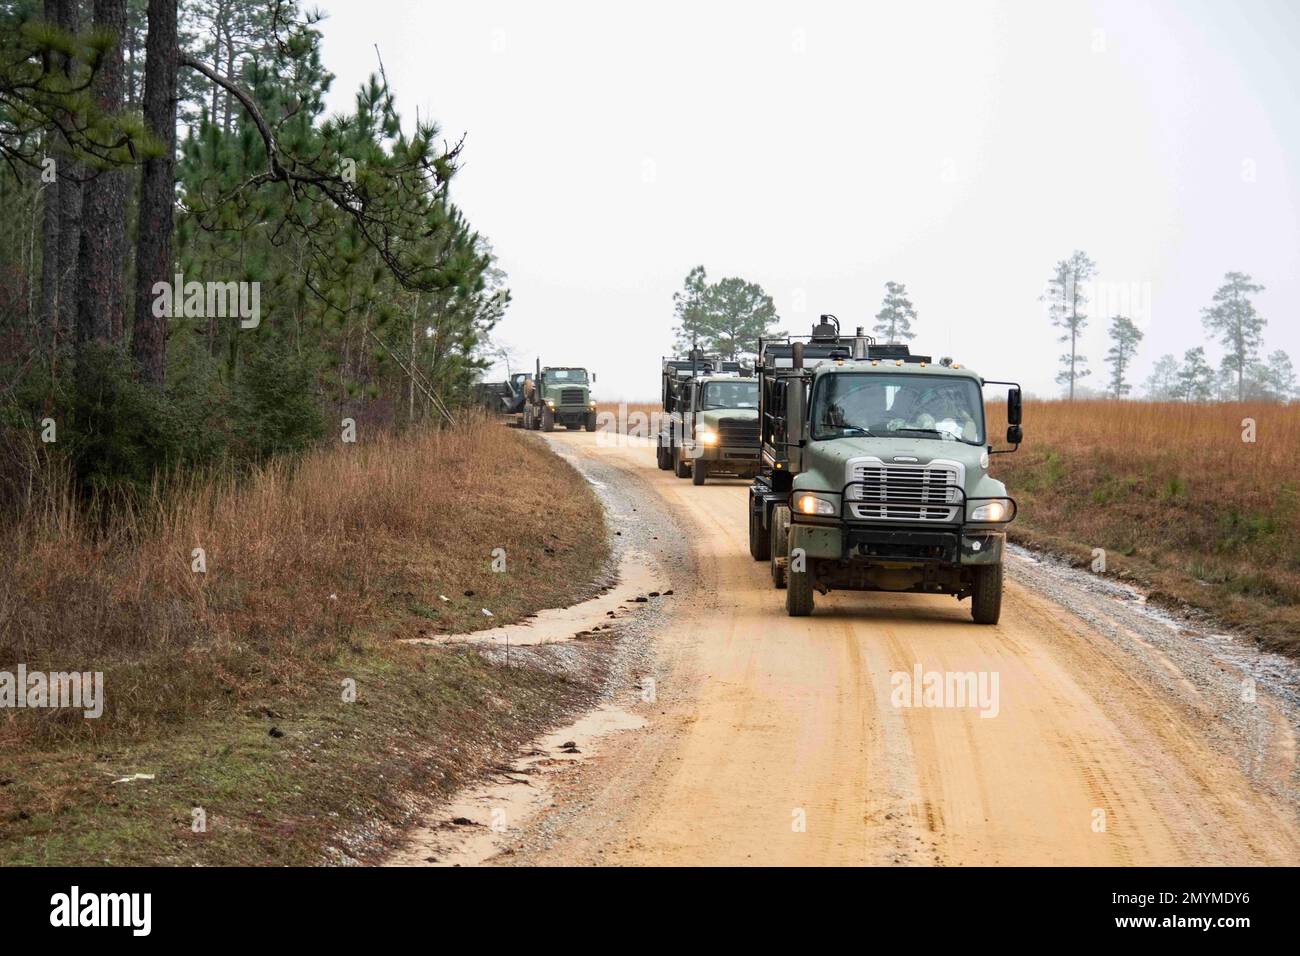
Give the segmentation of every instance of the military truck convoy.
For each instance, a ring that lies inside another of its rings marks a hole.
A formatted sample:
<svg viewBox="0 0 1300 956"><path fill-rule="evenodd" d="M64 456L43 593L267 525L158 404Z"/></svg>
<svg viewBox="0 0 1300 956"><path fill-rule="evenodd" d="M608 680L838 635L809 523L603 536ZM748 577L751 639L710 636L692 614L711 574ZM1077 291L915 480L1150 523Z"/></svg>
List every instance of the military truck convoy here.
<svg viewBox="0 0 1300 956"><path fill-rule="evenodd" d="M809 336L760 340L757 368L761 448L756 478L749 492L749 549L754 560L769 561L774 587L785 589L787 614L798 617L812 613L816 594L834 589L939 593L970 599L974 621L993 625L1001 616L1005 527L1016 516L1016 503L988 472L990 455L1014 451L1023 438L1021 392L1017 383L989 381L957 364L934 364L929 357L911 354L906 345L878 345L867 335L842 336L837 318L825 314ZM989 441L982 390L988 384L1008 385L1008 449L996 452Z"/></svg>
<svg viewBox="0 0 1300 956"><path fill-rule="evenodd" d="M657 440L657 462L660 469L673 471L680 478L690 477L694 485L703 485L709 475L754 478L757 472L759 446L758 399L758 381L737 362L711 360L694 350L688 359L662 359L662 401L664 414Z"/></svg>
<svg viewBox="0 0 1300 956"><path fill-rule="evenodd" d="M702 486L711 475L752 480L748 493L749 551L755 561L768 561L774 588L783 589L789 616L811 615L817 594L838 590L932 593L971 599L971 615L978 624L997 624L1001 610L1006 526L1016 517L1017 503L989 473L990 456L1016 451L1023 438L1021 388L1015 382L988 380L958 364L911 353L907 345L879 344L861 330L845 336L836 317L823 314L809 335L760 338L755 367L709 358L694 348L687 357L661 359L663 417L656 439L658 467ZM540 366L531 379L522 374L484 397L521 413L523 427L552 431L555 424L595 431L596 415L585 368ZM993 448L982 393L986 385L1007 385L1007 448Z"/></svg>

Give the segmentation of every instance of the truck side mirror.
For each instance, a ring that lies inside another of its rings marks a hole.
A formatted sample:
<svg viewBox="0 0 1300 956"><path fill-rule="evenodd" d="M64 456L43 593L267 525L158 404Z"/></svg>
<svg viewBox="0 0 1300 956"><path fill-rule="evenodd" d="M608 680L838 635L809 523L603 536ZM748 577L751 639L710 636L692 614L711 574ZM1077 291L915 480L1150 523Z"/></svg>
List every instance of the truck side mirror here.
<svg viewBox="0 0 1300 956"><path fill-rule="evenodd" d="M1018 445L1023 441L1023 429L1018 423L1008 426L1006 439L1009 444Z"/></svg>
<svg viewBox="0 0 1300 956"><path fill-rule="evenodd" d="M1021 390L1017 387L1012 387L1008 393L1008 423L1016 427L1022 423L1022 405Z"/></svg>

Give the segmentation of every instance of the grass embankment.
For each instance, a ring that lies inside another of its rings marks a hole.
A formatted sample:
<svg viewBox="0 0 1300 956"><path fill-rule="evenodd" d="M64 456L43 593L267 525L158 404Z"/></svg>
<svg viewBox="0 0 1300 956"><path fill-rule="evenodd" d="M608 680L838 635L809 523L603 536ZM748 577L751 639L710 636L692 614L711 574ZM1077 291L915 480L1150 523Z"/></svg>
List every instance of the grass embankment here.
<svg viewBox="0 0 1300 956"><path fill-rule="evenodd" d="M1105 548L1108 570L1141 581L1164 603L1189 606L1257 637L1265 647L1300 654L1300 479L1294 468L1300 457L1300 406L1079 401L1026 403L1026 442L1016 454L994 457L993 470L1020 504L1020 516L1012 526L1013 538L1091 564L1093 548ZM1256 442L1243 442L1243 418L1256 422ZM989 422L1005 422L1004 408L990 408Z"/></svg>
<svg viewBox="0 0 1300 956"><path fill-rule="evenodd" d="M106 706L98 721L72 711L0 710L0 864L306 863L375 851L357 836L403 820L409 791L448 791L586 698L582 682L527 667L500 668L469 650L412 648L396 638L473 630L574 601L587 591L608 557L602 512L586 481L532 436L480 421L455 429L359 442L313 453L295 465L275 463L241 481L198 481L98 530L86 526L57 485L38 493L17 525L0 529L0 670L104 671ZM206 549L206 574L193 572L193 548ZM506 573L491 570L495 548L505 549ZM206 832L192 832L195 807L206 813ZM112 782L135 773L154 774L153 781ZM356 702L343 700L347 680L356 681Z"/></svg>

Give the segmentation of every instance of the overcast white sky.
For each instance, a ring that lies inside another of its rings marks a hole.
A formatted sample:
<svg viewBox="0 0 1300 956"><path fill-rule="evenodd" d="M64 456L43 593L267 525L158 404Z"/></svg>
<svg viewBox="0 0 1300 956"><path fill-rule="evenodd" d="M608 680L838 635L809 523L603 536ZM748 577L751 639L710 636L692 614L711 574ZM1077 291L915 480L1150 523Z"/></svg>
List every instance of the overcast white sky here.
<svg viewBox="0 0 1300 956"><path fill-rule="evenodd" d="M1051 394L1060 347L1038 299L1054 263L1080 247L1098 262L1102 284L1083 348L1096 371L1084 384L1103 386L1106 317L1122 306L1147 330L1135 376L1140 382L1158 356L1204 343L1200 313L1227 270L1247 271L1268 288L1255 303L1268 320L1266 347L1286 349L1300 365L1300 3L1235 0L1172 3L1080 2L675 3L435 2L428 0L323 0L326 65L337 77L329 106L342 110L376 64L376 43L403 113L435 118L451 138L469 134L453 198L495 246L515 300L497 335L526 361L587 366L597 372L600 399L654 399L658 392L658 358L672 349L672 295L692 265L705 264L712 279L734 274L758 282L772 295L786 331L804 332L820 311L837 314L846 328L873 324L886 280L905 282L919 313L914 351L952 355L991 378L1015 378L1035 393Z"/></svg>

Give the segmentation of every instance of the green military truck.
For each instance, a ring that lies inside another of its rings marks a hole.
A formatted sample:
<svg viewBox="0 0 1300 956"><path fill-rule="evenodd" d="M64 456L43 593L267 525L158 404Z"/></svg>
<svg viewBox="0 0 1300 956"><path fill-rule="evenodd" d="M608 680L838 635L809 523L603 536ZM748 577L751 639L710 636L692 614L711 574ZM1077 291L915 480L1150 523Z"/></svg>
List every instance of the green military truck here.
<svg viewBox="0 0 1300 956"><path fill-rule="evenodd" d="M842 336L834 316L823 316L811 335L761 341L758 365L762 451L759 472L749 493L749 545L753 559L770 561L773 585L785 589L787 614L800 617L813 612L815 595L834 589L948 594L971 602L972 618L980 624L996 624L1001 611L1005 527L1016 516L1016 503L989 473L990 455L1016 450L1022 439L1021 389L1014 382L993 382L946 360L938 365L900 345L878 345L867 335ZM1009 386L1007 442L1013 447L998 452L988 438L982 387L992 384Z"/></svg>
<svg viewBox="0 0 1300 956"><path fill-rule="evenodd" d="M534 377L524 384L524 398L522 410L522 424L524 428L552 432L557 422L572 430L583 428L590 432L596 431L596 402L591 398L590 387L597 377L578 367L541 367L539 359Z"/></svg>
<svg viewBox="0 0 1300 956"><path fill-rule="evenodd" d="M661 430L657 438L657 463L662 470L673 470L679 478L690 477L694 485L703 485L709 476L728 476L752 478L756 475L759 455L758 380L746 375L740 363L708 360L694 352L689 359L664 359L662 367L664 417Z"/></svg>

